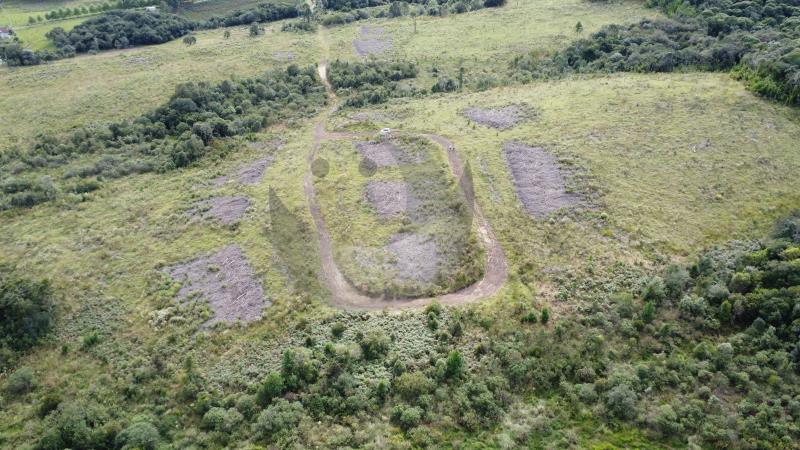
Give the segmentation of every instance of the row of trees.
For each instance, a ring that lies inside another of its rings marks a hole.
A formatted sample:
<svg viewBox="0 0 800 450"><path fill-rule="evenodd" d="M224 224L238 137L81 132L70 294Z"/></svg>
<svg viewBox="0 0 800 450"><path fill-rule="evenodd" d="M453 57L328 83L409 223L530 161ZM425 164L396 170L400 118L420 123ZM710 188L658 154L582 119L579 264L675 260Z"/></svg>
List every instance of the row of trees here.
<svg viewBox="0 0 800 450"><path fill-rule="evenodd" d="M148 6L159 5L162 0L120 0L116 2L96 4L71 8L60 8L56 10L45 13L44 20L55 20L84 15L93 14L114 10L125 9L142 8ZM42 22L42 16L29 17L29 23Z"/></svg>
<svg viewBox="0 0 800 450"><path fill-rule="evenodd" d="M300 68L292 64L287 69L271 71L257 78L224 81L218 84L200 83L188 83L179 85L168 102L153 111L128 121L79 129L63 139L45 135L38 138L32 149L9 157L9 162L25 165L27 171L18 167L15 175L5 175L1 181L0 208L31 206L56 197L59 192L68 191L79 193L94 190L97 186L73 183L70 178L121 177L133 173L170 170L188 165L208 152L214 139L246 134L258 131L268 125L289 119L312 115L327 99L314 67ZM59 188L54 180L42 177L36 182L33 173L35 168L63 165L88 154L104 155L88 166L75 165L66 172Z"/></svg>
<svg viewBox="0 0 800 450"><path fill-rule="evenodd" d="M10 66L19 66L34 65L58 59L72 57L77 54L163 43L186 35L195 30L234 26L275 21L299 16L302 8L270 3L263 3L251 9L235 11L223 16L213 17L204 22L191 21L175 14L129 10L113 10L87 20L68 32L59 27L50 30L45 36L53 43L57 50L31 51L18 42L0 44L0 59ZM133 4L137 2L150 0L133 0Z"/></svg>

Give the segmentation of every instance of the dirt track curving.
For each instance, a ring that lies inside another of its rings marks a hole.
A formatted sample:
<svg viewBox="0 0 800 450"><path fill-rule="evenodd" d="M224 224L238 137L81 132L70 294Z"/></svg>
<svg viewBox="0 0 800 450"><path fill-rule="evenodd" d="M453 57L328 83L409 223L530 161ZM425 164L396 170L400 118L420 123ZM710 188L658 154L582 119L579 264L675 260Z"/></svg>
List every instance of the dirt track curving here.
<svg viewBox="0 0 800 450"><path fill-rule="evenodd" d="M332 239L317 202L311 170L307 172L304 178L304 190L316 228L324 283L331 293L331 300L334 306L347 309L373 310L414 308L424 306L435 300L446 305L457 305L475 302L495 294L505 283L507 278L508 264L503 251L491 227L485 218L476 200L470 184L464 182L465 167L452 142L442 136L428 134L423 135L440 145L446 150L451 171L457 180L462 180L461 186L466 198L467 204L471 205L474 221L486 255L485 273L482 279L472 285L458 291L436 297L427 297L406 299L373 297L360 293L348 282L339 269L333 257ZM325 131L325 121L329 114L324 114L314 130L314 142L312 151L309 155L309 163L315 159L318 148L322 140L333 139L356 139L365 137L363 133L329 132ZM319 74L328 91L332 103L331 112L336 108L335 96L326 77L327 63L323 60L318 67Z"/></svg>

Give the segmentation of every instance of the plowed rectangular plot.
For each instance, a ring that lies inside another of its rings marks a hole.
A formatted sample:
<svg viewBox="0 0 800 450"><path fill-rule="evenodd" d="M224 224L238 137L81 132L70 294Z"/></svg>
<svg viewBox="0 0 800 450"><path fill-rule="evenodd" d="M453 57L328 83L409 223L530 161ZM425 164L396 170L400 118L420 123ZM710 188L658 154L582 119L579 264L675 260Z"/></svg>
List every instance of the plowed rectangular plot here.
<svg viewBox="0 0 800 450"><path fill-rule="evenodd" d="M260 319L264 308L270 306L271 302L266 299L261 285L255 278L251 267L241 249L236 245L229 245L217 253L167 268L163 270L182 285L176 296L178 301L184 303L198 300L207 302L214 315L204 325L212 325L220 321L230 324L238 322L247 323Z"/></svg>
<svg viewBox="0 0 800 450"><path fill-rule="evenodd" d="M391 35L388 35L385 29L379 26L362 26L359 30L359 39L353 41L354 52L359 56L365 57L372 55L378 55L384 53L392 48Z"/></svg>
<svg viewBox="0 0 800 450"><path fill-rule="evenodd" d="M315 187L325 221L330 231L337 265L344 275L360 291L377 296L413 296L433 295L451 291L474 282L482 272L483 261L472 230L471 209L467 207L464 195L445 161L444 149L422 137L402 137L379 143L337 141L323 145L321 155L330 161L330 172L326 177L316 179ZM375 158L373 170L364 170L364 158Z"/></svg>
<svg viewBox="0 0 800 450"><path fill-rule="evenodd" d="M188 215L192 217L200 217L204 219L214 219L226 225L232 224L240 220L250 206L250 202L247 197L239 196L225 196L223 197L216 197L198 202L193 209L189 210Z"/></svg>
<svg viewBox="0 0 800 450"><path fill-rule="evenodd" d="M530 146L516 142L506 142L503 146L503 153L511 173L517 194L526 212L534 218L540 218L559 209L576 205L580 202L580 196L567 192L562 174L555 158L543 148Z"/></svg>

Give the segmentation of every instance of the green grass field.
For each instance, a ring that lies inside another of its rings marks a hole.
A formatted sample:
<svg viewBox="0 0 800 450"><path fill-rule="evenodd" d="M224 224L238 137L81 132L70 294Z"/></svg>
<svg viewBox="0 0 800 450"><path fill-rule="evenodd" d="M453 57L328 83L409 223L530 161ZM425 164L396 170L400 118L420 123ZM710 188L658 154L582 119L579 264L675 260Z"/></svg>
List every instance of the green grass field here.
<svg viewBox="0 0 800 450"><path fill-rule="evenodd" d="M598 194L598 208L586 212L593 226L567 219L567 229L589 234L576 241L588 245L627 247L645 252L656 248L668 255L688 255L727 236L742 236L763 230L777 216L787 211L798 199L795 173L800 163L794 150L800 131L794 111L762 101L744 90L740 84L723 74L676 74L668 75L626 75L532 84L524 87L502 88L480 93L434 97L419 101L400 101L377 112L388 118L375 126L439 133L452 139L468 155L475 170L475 184L492 223L497 223L506 237L521 241L512 249L546 247L549 239L570 240L553 234L564 223L534 222L523 215L516 198L500 150L504 141L515 140L546 148L586 175L576 179L576 189ZM498 107L518 103L526 104L538 111L538 119L505 132L469 122L460 112L469 106ZM364 125L347 119L351 113L344 110L336 120L337 126L360 128ZM583 259L580 254L553 252L548 256L566 261ZM588 251L588 247L577 246L576 252Z"/></svg>
<svg viewBox="0 0 800 450"><path fill-rule="evenodd" d="M315 36L280 32L280 22L267 27L273 31L256 38L249 37L246 27L231 28L231 39L224 39L222 29L196 33L197 44L188 48L179 40L158 46L106 52L96 55L81 56L34 67L14 68L0 67L0 107L14 110L14 114L0 124L0 149L27 142L38 133L46 130L52 133L63 132L72 128L100 121L120 120L153 108L169 97L178 83L189 81L218 81L235 76L245 77L294 62L300 65L314 64L318 56Z"/></svg>
<svg viewBox="0 0 800 450"><path fill-rule="evenodd" d="M359 36L362 26L383 28L383 40L392 41L391 49L376 58L403 59L417 62L420 68L419 85L428 89L435 81L434 67L440 76L456 77L459 67L464 66L468 80L473 84L484 78L488 85L499 82L507 70L510 59L515 55L530 52L547 54L565 46L580 36L575 31L575 25L579 20L584 26L583 35L587 35L609 23L632 23L640 20L660 16L656 10L644 8L638 1L591 2L579 0L530 0L526 1L511 1L503 8L488 8L475 12L439 17L422 16L416 19L416 34L414 30L414 19L407 17L398 19L376 19L330 28L331 59L358 59L352 44Z"/></svg>

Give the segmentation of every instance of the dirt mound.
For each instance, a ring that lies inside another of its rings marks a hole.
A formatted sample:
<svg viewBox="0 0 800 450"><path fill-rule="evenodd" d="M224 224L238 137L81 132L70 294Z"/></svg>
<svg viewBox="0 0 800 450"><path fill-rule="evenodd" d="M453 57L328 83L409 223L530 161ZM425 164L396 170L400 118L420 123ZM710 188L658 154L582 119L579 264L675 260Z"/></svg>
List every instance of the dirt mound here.
<svg viewBox="0 0 800 450"><path fill-rule="evenodd" d="M260 182L266 169L271 165L274 160L274 156L268 156L268 157L260 159L241 167L238 171L230 175L218 177L212 180L212 184L219 186L235 181L245 185L253 185Z"/></svg>
<svg viewBox="0 0 800 450"><path fill-rule="evenodd" d="M384 28L377 26L372 27L368 26L361 26L359 33L360 39L353 41L353 47L356 54L362 57L384 53L392 48L392 43L390 37Z"/></svg>
<svg viewBox="0 0 800 450"><path fill-rule="evenodd" d="M265 299L261 284L255 279L252 269L240 248L232 243L215 254L164 269L173 279L183 283L175 298L183 303L194 301L196 297L208 302L211 310L214 314L204 325L209 326L221 321L230 324L238 322L247 323L260 319L264 308L270 306L271 302Z"/></svg>
<svg viewBox="0 0 800 450"><path fill-rule="evenodd" d="M365 158L374 162L377 167L394 167L400 164L415 164L422 161L422 156L417 154L411 154L399 148L390 142L381 142L377 143L371 142L359 142L355 144L360 154Z"/></svg>
<svg viewBox="0 0 800 450"><path fill-rule="evenodd" d="M217 197L197 202L194 208L189 211L188 215L192 217L200 217L204 219L214 218L227 226L239 220L250 206L250 202L248 198L241 196L225 196L223 197Z"/></svg>
<svg viewBox="0 0 800 450"><path fill-rule="evenodd" d="M418 234L412 233L402 233L394 236L387 248L394 258L391 264L391 268L400 279L422 283L428 283L433 282L438 272L439 259L436 243Z"/></svg>
<svg viewBox="0 0 800 450"><path fill-rule="evenodd" d="M503 147L503 153L512 175L516 190L526 212L534 218L540 218L561 208L573 206L580 203L580 196L567 192L562 174L555 158L542 148L529 146L516 142L506 142Z"/></svg>
<svg viewBox="0 0 800 450"><path fill-rule="evenodd" d="M407 183L398 181L391 181L371 180L366 184L365 197L382 218L390 218L398 216L409 211L415 207L419 202L409 191L409 187Z"/></svg>
<svg viewBox="0 0 800 450"><path fill-rule="evenodd" d="M510 129L522 122L531 118L532 112L523 106L517 105L510 105L504 107L492 109L486 109L478 107L473 107L466 109L463 113L466 117L473 121L483 125L502 130Z"/></svg>

